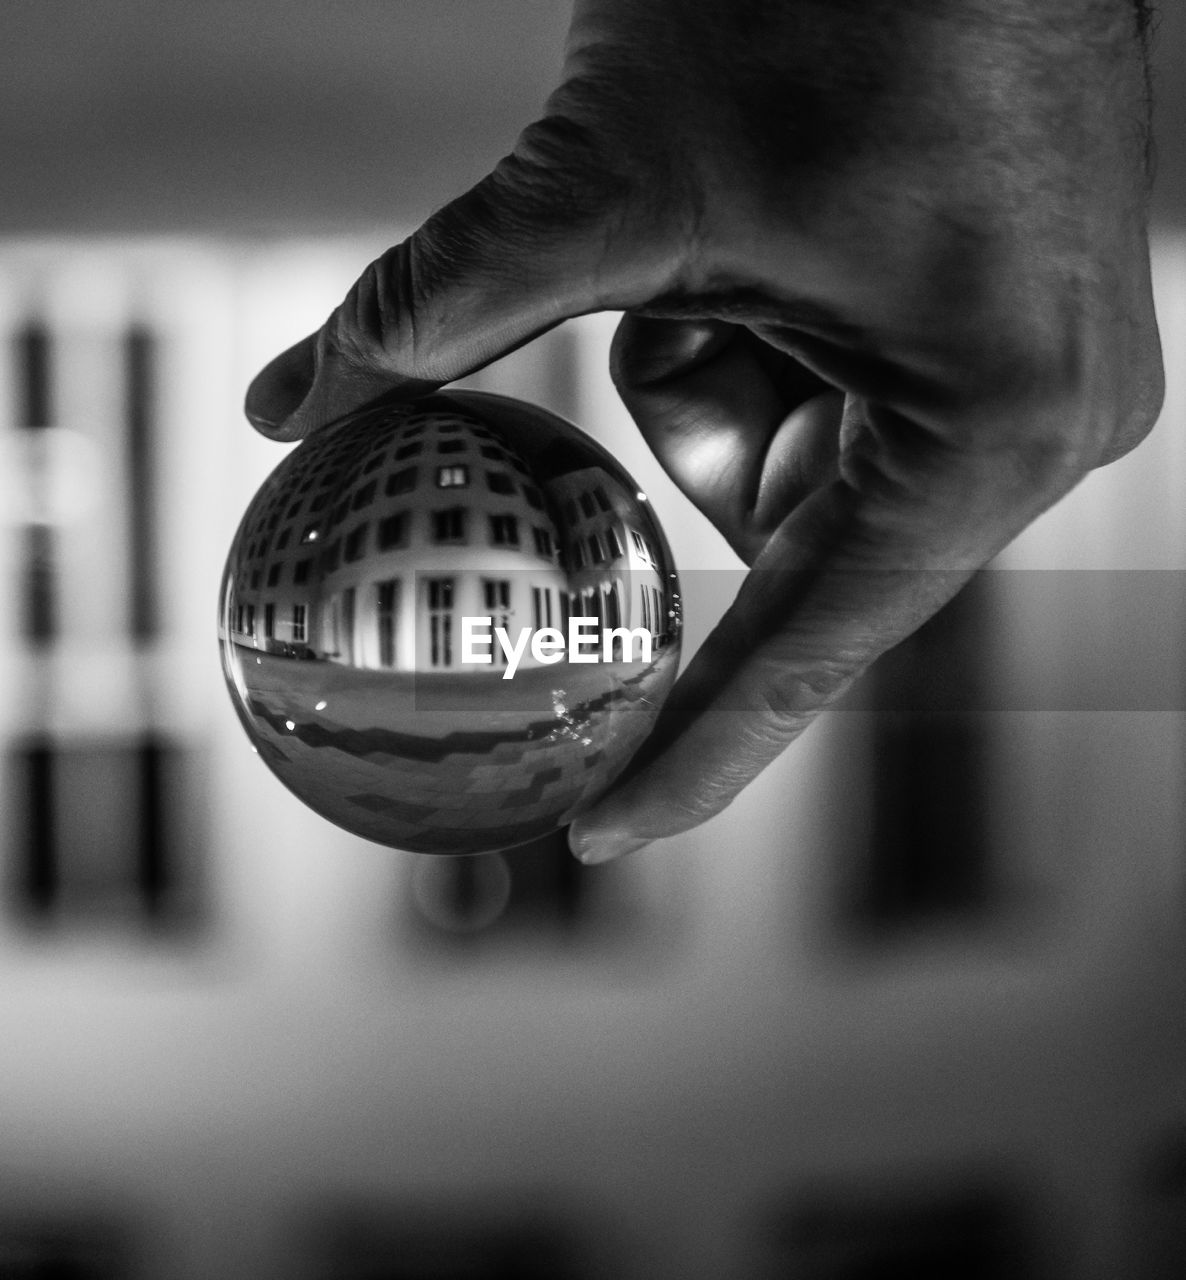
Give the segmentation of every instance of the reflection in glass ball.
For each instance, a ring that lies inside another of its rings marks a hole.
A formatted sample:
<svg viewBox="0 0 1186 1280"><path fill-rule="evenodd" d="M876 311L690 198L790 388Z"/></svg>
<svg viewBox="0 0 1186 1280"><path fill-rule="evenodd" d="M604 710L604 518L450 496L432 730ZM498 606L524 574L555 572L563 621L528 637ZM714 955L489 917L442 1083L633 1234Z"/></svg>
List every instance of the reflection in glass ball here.
<svg viewBox="0 0 1186 1280"><path fill-rule="evenodd" d="M236 709L259 755L290 790L328 820L377 843L423 853L476 854L527 842L565 824L606 790L644 740L676 675L681 624L678 585L665 539L642 492L605 450L551 412L506 397L451 391L420 400L375 406L311 437L286 456L255 496L234 539L222 582L219 627L223 667Z"/></svg>

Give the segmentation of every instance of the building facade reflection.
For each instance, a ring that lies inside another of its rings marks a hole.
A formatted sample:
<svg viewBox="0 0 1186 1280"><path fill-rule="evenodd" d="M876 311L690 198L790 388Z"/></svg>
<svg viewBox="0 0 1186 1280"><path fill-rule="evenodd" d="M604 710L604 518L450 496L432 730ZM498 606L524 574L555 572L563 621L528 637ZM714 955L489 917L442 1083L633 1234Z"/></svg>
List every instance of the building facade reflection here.
<svg viewBox="0 0 1186 1280"><path fill-rule="evenodd" d="M678 616L666 600L671 586L651 520L639 496L603 466L589 465L542 476L491 423L457 406L395 411L383 427L365 418L308 441L290 457L285 481L255 502L240 532L229 632L234 642L277 655L324 660L375 671L490 671L490 664L465 663L459 639L461 617L485 617L514 635L521 627L565 629L570 616L593 618L599 628L646 629L657 649L673 639ZM537 665L528 648L521 665Z"/></svg>
<svg viewBox="0 0 1186 1280"><path fill-rule="evenodd" d="M379 404L310 438L285 458L261 488L240 525L224 574L220 634L224 672L241 721L266 764L321 815L371 840L423 852L464 853L511 847L563 825L613 782L649 733L679 665L679 589L667 544L644 496L611 456L570 425L531 404L475 393L448 393L409 403Z"/></svg>

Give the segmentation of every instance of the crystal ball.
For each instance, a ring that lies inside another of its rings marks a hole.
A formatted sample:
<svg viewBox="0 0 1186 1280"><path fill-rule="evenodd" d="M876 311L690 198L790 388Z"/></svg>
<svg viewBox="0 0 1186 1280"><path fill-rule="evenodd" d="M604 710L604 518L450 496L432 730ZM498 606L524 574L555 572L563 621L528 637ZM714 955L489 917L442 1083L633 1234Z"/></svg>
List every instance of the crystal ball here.
<svg viewBox="0 0 1186 1280"><path fill-rule="evenodd" d="M223 669L234 706L255 750L280 781L319 815L367 840L421 854L477 854L519 845L562 827L608 788L648 735L677 672L681 628L680 591L669 548L645 495L607 450L555 414L513 398L453 390L417 400L374 405L314 434L286 455L254 497L233 540L220 589L219 637Z"/></svg>

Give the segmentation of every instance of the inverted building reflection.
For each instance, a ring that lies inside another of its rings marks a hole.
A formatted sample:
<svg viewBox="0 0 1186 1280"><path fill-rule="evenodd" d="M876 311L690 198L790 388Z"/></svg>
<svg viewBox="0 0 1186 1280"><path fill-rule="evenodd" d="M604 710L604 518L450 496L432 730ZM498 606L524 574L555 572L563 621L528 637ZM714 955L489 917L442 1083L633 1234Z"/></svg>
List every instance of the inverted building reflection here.
<svg viewBox="0 0 1186 1280"><path fill-rule="evenodd" d="M423 402L379 427L367 417L308 442L292 455L291 467L253 507L241 532L229 626L232 642L282 656L326 660L367 670L489 672L503 655L499 645L490 645L492 663L466 662L460 640L460 618L489 617L491 627L566 630L570 616L596 619L596 629L646 629L656 650L670 643L678 628L678 605L650 513L637 494L600 464L541 474L548 455L527 461L490 422L456 407ZM521 666L540 665L528 648Z"/></svg>
<svg viewBox="0 0 1186 1280"><path fill-rule="evenodd" d="M643 493L605 450L547 411L504 398L469 392L375 407L310 439L289 454L261 489L240 525L224 578L220 624L224 667L243 723L261 755L286 784L322 814L370 839L433 852L478 852L535 838L567 819L613 780L645 737L675 676L681 626L678 584L665 541Z"/></svg>

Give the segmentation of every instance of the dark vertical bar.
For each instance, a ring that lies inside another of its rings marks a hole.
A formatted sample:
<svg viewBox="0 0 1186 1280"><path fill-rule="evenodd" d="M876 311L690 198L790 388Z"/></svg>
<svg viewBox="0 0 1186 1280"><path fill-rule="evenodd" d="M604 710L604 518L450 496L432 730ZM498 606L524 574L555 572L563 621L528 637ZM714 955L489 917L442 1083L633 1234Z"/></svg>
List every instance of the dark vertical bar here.
<svg viewBox="0 0 1186 1280"><path fill-rule="evenodd" d="M911 925L929 917L968 913L983 908L990 894L991 852L986 721L985 650L991 619L987 581L983 575L913 636L879 662L872 673L874 714L871 790L872 819L867 864L858 891L857 910L864 923L875 928Z"/></svg>
<svg viewBox="0 0 1186 1280"><path fill-rule="evenodd" d="M24 584L21 634L29 643L39 647L51 645L57 635L57 602L55 560L55 538L53 529L43 524L34 524L26 527L23 533Z"/></svg>
<svg viewBox="0 0 1186 1280"><path fill-rule="evenodd" d="M162 909L168 886L168 833L166 827L168 807L165 791L167 780L168 747L157 735L150 733L143 736L137 747L138 799L138 879L146 910L154 916Z"/></svg>
<svg viewBox="0 0 1186 1280"><path fill-rule="evenodd" d="M508 924L577 926L586 915L591 904L588 895L590 878L597 874L575 860L568 851L566 833L562 831L549 834L503 854L512 875L512 891L505 917Z"/></svg>
<svg viewBox="0 0 1186 1280"><path fill-rule="evenodd" d="M159 609L154 538L156 496L155 449L156 374L158 357L155 337L144 326L133 326L124 336L124 354L126 398L126 439L129 488L130 592L129 630L134 640L144 642L152 639L159 630Z"/></svg>
<svg viewBox="0 0 1186 1280"><path fill-rule="evenodd" d="M480 869L476 858L454 858L449 865L452 875L449 885L450 905L456 918L463 920L469 920L481 902L481 891L478 873Z"/></svg>
<svg viewBox="0 0 1186 1280"><path fill-rule="evenodd" d="M18 378L18 421L20 426L35 429L47 427L51 422L51 340L47 329L38 322L32 322L16 335Z"/></svg>
<svg viewBox="0 0 1186 1280"><path fill-rule="evenodd" d="M28 642L40 646L52 643L57 631L57 617L54 531L47 524L31 523L23 531L23 552L24 576L21 605L21 633ZM39 322L32 322L16 335L15 346L17 373L17 411L19 428L36 433L51 424L52 341L48 330ZM40 490L47 484L47 477L34 473L29 478L31 484ZM35 492L33 498L35 506L43 499L43 493Z"/></svg>
<svg viewBox="0 0 1186 1280"><path fill-rule="evenodd" d="M46 912L52 907L57 895L59 880L55 818L55 750L48 741L41 740L27 744L19 753L23 774L24 806L24 887L28 904L39 912Z"/></svg>
<svg viewBox="0 0 1186 1280"><path fill-rule="evenodd" d="M875 764L873 781L874 851L868 887L868 911L882 922L907 921L924 916L965 911L980 905L985 898L988 866L987 818L982 786L984 771L983 734L971 715L882 712L874 737Z"/></svg>

